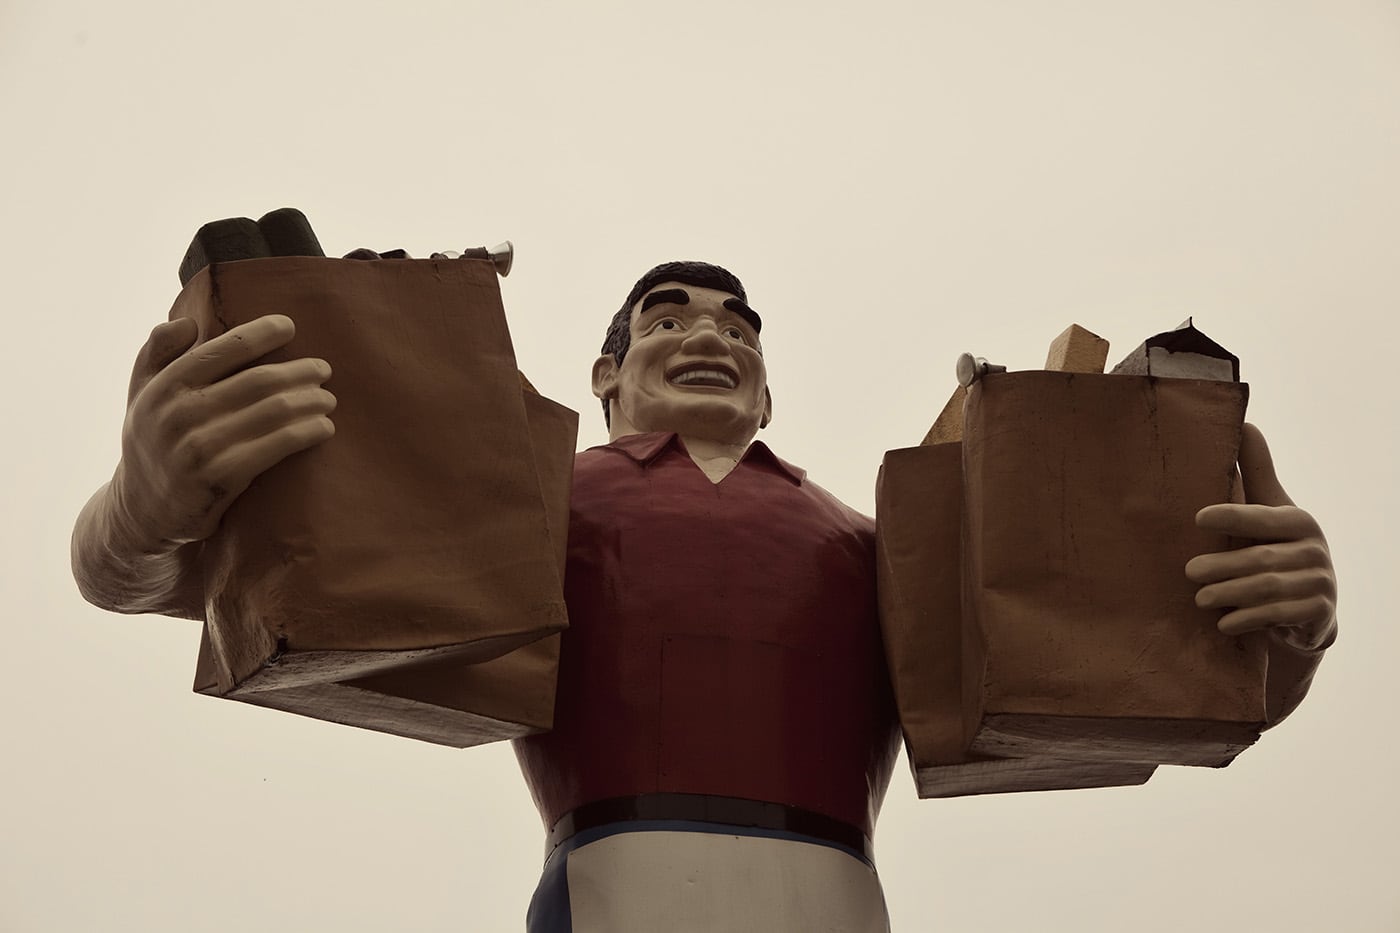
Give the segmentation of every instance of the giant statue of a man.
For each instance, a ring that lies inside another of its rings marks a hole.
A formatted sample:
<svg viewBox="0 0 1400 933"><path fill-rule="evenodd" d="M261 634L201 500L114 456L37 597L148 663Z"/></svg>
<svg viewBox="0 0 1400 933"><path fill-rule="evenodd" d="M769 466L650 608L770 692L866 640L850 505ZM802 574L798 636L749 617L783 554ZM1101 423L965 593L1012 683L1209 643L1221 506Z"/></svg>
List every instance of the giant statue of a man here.
<svg viewBox="0 0 1400 933"><path fill-rule="evenodd" d="M518 757L549 833L549 855L528 915L530 931L762 930L774 933L887 930L888 922L870 844L900 735L877 625L873 522L842 504L754 438L772 415L757 314L734 275L704 263L667 263L644 275L613 319L591 377L609 425L610 443L576 456L565 589L571 623L562 640L555 728L517 742ZM118 470L82 511L74 537L74 572L87 599L111 610L202 617L196 552L230 503L263 469L334 435L326 360L258 361L293 337L291 320L269 314L196 347L194 322L177 319L156 328L136 361ZM1186 567L1202 606L1229 608L1219 625L1229 634L1268 629L1270 709L1287 711L1300 699L1334 630L1335 580L1322 532L1278 487L1261 435L1249 428L1240 459L1250 503L1210 506L1195 517L1203 526L1261 544L1197 558Z"/></svg>

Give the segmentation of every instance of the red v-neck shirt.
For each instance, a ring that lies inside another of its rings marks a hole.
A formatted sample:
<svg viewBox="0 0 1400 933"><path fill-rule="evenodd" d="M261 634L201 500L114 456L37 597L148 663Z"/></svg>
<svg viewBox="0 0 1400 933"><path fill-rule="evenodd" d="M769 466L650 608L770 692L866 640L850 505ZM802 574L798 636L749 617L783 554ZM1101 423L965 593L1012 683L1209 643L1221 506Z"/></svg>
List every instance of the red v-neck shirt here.
<svg viewBox="0 0 1400 933"><path fill-rule="evenodd" d="M718 795L800 807L840 820L871 835L897 750L899 732L878 628L873 521L841 503L757 441L719 485L711 482L673 433L633 435L576 456L565 584L571 626L562 636L554 730L516 741L516 750L546 827L582 804L615 797L664 792Z"/></svg>

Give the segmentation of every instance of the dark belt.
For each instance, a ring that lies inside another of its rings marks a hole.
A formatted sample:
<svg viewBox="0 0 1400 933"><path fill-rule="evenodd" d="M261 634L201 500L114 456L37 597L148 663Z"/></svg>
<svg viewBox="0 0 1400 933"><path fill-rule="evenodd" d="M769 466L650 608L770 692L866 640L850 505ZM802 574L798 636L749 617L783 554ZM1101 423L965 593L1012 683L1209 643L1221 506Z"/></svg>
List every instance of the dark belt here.
<svg viewBox="0 0 1400 933"><path fill-rule="evenodd" d="M872 844L860 829L822 814L795 807L728 797L695 794L657 793L636 796L611 798L582 805L567 813L556 822L547 835L546 856L576 834L592 828L620 822L655 820L682 820L788 832L821 840L853 850L873 865Z"/></svg>

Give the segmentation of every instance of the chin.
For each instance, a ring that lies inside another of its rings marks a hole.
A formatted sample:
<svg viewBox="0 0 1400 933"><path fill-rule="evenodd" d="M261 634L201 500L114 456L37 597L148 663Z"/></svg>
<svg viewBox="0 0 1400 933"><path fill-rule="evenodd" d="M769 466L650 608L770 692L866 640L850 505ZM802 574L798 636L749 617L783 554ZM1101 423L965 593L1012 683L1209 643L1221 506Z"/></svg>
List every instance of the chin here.
<svg viewBox="0 0 1400 933"><path fill-rule="evenodd" d="M727 443L746 443L755 436L762 419L762 410L755 411L749 401L713 396L708 398L668 399L665 404L637 405L627 415L628 421L639 433L660 432L674 432L681 435Z"/></svg>
<svg viewBox="0 0 1400 933"><path fill-rule="evenodd" d="M678 427L668 428L684 436L701 437L710 440L732 443L746 443L757 433L759 422L745 413L705 411L690 413L685 417L674 419Z"/></svg>

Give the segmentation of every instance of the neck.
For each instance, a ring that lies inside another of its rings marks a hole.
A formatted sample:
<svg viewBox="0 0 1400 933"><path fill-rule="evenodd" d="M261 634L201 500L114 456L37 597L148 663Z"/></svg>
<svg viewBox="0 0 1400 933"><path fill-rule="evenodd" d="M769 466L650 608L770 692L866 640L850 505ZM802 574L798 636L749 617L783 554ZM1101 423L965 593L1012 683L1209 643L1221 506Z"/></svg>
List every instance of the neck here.
<svg viewBox="0 0 1400 933"><path fill-rule="evenodd" d="M719 440L699 435L689 434L682 430L676 432L683 443L688 454L713 483L719 483L732 471L747 450L751 437L740 440ZM609 433L609 441L615 441L623 437L644 432L638 430L624 419L614 418Z"/></svg>
<svg viewBox="0 0 1400 933"><path fill-rule="evenodd" d="M682 440L689 455L713 483L720 483L735 467L747 449L747 443L741 444L727 443L681 435Z"/></svg>

